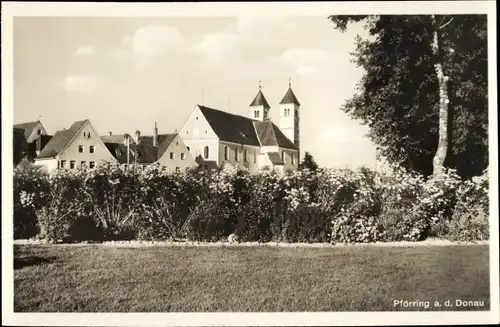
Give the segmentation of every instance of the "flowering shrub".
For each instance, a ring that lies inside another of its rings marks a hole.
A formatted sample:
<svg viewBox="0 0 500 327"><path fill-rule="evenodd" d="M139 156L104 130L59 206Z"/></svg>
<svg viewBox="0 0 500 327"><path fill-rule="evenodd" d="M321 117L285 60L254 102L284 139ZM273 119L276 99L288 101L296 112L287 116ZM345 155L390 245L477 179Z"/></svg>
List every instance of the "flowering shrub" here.
<svg viewBox="0 0 500 327"><path fill-rule="evenodd" d="M451 220L447 222L447 228L448 232L446 236L449 239L455 241L464 241L485 240L489 240L489 212L488 175L487 171L475 181L466 181L459 185L457 189L457 202L454 208Z"/></svg>
<svg viewBox="0 0 500 327"><path fill-rule="evenodd" d="M58 170L53 174L47 176L48 193L43 197L45 201L37 211L38 220L40 231L38 237L49 242L62 242L75 240L72 233L79 230L73 227L84 214L84 203L81 191L82 187L82 178L85 171L78 171L74 172L65 170Z"/></svg>
<svg viewBox="0 0 500 327"><path fill-rule="evenodd" d="M384 231L384 237L386 241L418 241L427 237L429 228L428 217L417 210L417 208L421 200L421 195L424 189L425 182L422 176L408 171L401 167L396 166L392 166L387 170L380 172L376 178L377 189L379 190L380 196L381 209L379 221Z"/></svg>
<svg viewBox="0 0 500 327"><path fill-rule="evenodd" d="M33 238L38 232L38 227L36 211L40 209L45 201L48 193L48 187L46 179L46 176L35 170L31 169L16 169L14 171L13 200L14 204L13 208L14 214L13 218L14 222L14 238Z"/></svg>
<svg viewBox="0 0 500 327"><path fill-rule="evenodd" d="M265 171L251 176L247 170L229 166L219 171L198 170L170 173L158 165L152 165L142 172L124 171L110 164L104 164L93 170L56 170L53 174L43 175L25 170L16 170L14 176L14 209L15 237L30 237L37 233L39 237L51 241L67 241L139 238L152 240L187 239L198 241L213 241L226 240L231 233L240 241L333 242L417 241L433 236L462 240L484 239L488 237L488 184L487 173L476 181L463 181L451 170L440 177L429 180L396 166L377 172L364 168L353 171L345 169L333 169L301 170L282 174L272 171Z"/></svg>

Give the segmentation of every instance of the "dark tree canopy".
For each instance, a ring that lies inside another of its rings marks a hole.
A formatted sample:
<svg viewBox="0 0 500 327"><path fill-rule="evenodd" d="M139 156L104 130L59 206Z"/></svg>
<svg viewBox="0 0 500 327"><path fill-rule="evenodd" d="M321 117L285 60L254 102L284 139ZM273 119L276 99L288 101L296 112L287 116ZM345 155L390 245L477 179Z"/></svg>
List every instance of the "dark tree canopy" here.
<svg viewBox="0 0 500 327"><path fill-rule="evenodd" d="M369 138L376 144L379 153L389 160L429 176L432 172L432 162L438 143L438 112L439 90L431 48L433 28L430 16L402 15L382 16L329 16L335 28L345 32L348 23L364 21L373 41L356 38L356 49L353 54L354 62L366 71L358 85L358 92L343 105L342 109L353 118L358 119L369 127ZM449 23L440 30L442 39L442 62L446 73L449 77L448 92L450 97L449 110L449 149L445 165L457 169L460 176L469 177L480 174L488 165L488 154L487 59L487 26L486 15L456 15L452 16L437 16L437 20Z"/></svg>
<svg viewBox="0 0 500 327"><path fill-rule="evenodd" d="M307 169L312 171L316 171L318 168L318 166L315 161L313 157L309 152L305 152L305 154L302 162L300 163L299 168L300 169Z"/></svg>

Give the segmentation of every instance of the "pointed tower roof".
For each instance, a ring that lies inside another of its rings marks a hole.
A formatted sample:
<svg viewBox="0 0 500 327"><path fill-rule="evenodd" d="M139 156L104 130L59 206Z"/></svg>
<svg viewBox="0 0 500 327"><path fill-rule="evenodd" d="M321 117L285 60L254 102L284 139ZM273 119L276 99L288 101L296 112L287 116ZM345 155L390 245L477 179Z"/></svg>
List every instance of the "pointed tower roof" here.
<svg viewBox="0 0 500 327"><path fill-rule="evenodd" d="M250 105L250 107L259 106L263 106L266 108L270 108L270 106L267 101L261 90L260 80L259 82L259 91L254 99Z"/></svg>
<svg viewBox="0 0 500 327"><path fill-rule="evenodd" d="M281 100L280 104L294 104L298 106L300 106L300 102L298 100L291 88L291 83L289 83L289 88L286 93L282 100Z"/></svg>

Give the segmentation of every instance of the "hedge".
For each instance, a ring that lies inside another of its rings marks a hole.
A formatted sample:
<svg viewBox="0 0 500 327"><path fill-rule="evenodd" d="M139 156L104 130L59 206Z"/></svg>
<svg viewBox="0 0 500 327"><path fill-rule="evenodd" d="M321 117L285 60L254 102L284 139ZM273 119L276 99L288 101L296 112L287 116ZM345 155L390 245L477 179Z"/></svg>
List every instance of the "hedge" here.
<svg viewBox="0 0 500 327"><path fill-rule="evenodd" d="M93 170L70 170L60 169L45 175L28 169L14 170L14 238L37 238L52 242L70 242L137 239L148 240L165 240L182 239L211 242L224 241L232 234L242 241L320 242L347 243L386 241L417 241L432 237L463 241L488 240L488 183L487 172L476 181L462 180L451 170L438 179L425 180L420 176L396 167L377 172L364 168L354 171L343 169L319 169L315 171L302 170L280 174L268 170L253 176L243 169L230 168L219 171L200 170L169 173L161 166L153 165L140 172L124 171L110 164L104 164Z"/></svg>

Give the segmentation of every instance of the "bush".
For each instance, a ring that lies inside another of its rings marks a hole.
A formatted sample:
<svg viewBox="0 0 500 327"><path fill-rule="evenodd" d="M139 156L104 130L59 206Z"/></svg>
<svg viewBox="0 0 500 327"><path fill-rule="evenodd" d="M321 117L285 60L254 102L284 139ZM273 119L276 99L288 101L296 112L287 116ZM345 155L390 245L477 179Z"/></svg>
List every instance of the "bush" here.
<svg viewBox="0 0 500 327"><path fill-rule="evenodd" d="M290 221L290 225L286 231L286 240L290 242L319 243L328 242L330 241L330 235L331 215L316 205L301 205L294 210L292 210L288 215L288 220Z"/></svg>
<svg viewBox="0 0 500 327"><path fill-rule="evenodd" d="M426 181L420 176L396 167L390 167L386 171L376 172L363 168L353 171L345 169L318 169L314 171L304 170L280 174L269 170L251 176L247 170L229 166L217 171L200 170L178 173L169 173L160 165L153 165L138 173L122 170L110 164L104 164L93 170L57 170L49 175L39 174L32 170L16 170L14 176L14 229L16 238L38 236L49 241L119 240L132 239L164 240L185 238L195 241L225 241L229 235L236 234L241 241L332 242L418 241L434 236L458 240L484 239L488 237L488 180L486 174L474 182L460 180L451 169L441 177Z"/></svg>
<svg viewBox="0 0 500 327"><path fill-rule="evenodd" d="M14 169L13 192L13 200L14 204L13 208L14 234L14 239L31 238L37 235L39 229L36 211L40 209L45 201L48 190L47 177L36 170L30 169Z"/></svg>
<svg viewBox="0 0 500 327"><path fill-rule="evenodd" d="M451 220L447 222L447 228L448 232L446 236L449 239L455 241L464 241L489 240L489 205L488 182L488 177L487 172L476 181L467 181L461 184L457 190L457 202L454 208Z"/></svg>
<svg viewBox="0 0 500 327"><path fill-rule="evenodd" d="M70 171L59 170L47 178L48 186L48 193L43 204L37 213L40 229L38 237L49 242L70 242L75 240L72 236L71 232L76 230L72 227L83 214L84 203L82 199L81 171L74 173Z"/></svg>

